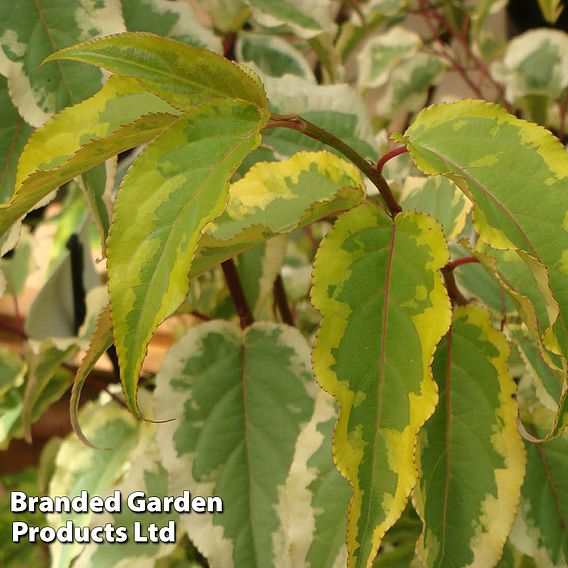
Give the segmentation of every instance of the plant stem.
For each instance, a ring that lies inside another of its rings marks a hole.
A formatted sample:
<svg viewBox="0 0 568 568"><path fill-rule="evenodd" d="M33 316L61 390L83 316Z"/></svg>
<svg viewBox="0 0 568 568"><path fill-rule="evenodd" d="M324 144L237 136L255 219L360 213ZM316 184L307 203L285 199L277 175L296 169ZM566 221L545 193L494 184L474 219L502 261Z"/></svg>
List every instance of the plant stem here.
<svg viewBox="0 0 568 568"><path fill-rule="evenodd" d="M294 317L290 307L282 276L278 274L274 283L274 297L276 305L284 323L291 326L295 325Z"/></svg>
<svg viewBox="0 0 568 568"><path fill-rule="evenodd" d="M390 151L386 153L378 160L377 165L377 170L381 173L386 163L395 157L408 152L408 148L405 146L401 146Z"/></svg>
<svg viewBox="0 0 568 568"><path fill-rule="evenodd" d="M459 289L454 274L454 269L460 266L467 264L475 263L479 262L477 258L470 256L457 259L446 264L441 271L444 278L447 290L451 301L457 305L466 305L469 301L462 293Z"/></svg>
<svg viewBox="0 0 568 568"><path fill-rule="evenodd" d="M441 269L442 275L444 279L447 291L451 301L455 304L459 306L467 305L469 301L462 293L459 288L455 279L454 273L452 269L446 266Z"/></svg>
<svg viewBox="0 0 568 568"><path fill-rule="evenodd" d="M452 270L460 266L465 264L478 263L478 259L472 256L468 256L470 257L465 257L457 259L448 263L445 267L449 270Z"/></svg>
<svg viewBox="0 0 568 568"><path fill-rule="evenodd" d="M350 146L327 131L297 115L279 115L273 113L270 121L265 128L283 127L296 130L310 137L336 149L360 169L363 174L376 186L390 213L393 218L402 211L402 209L392 193L388 184L382 174Z"/></svg>
<svg viewBox="0 0 568 568"><path fill-rule="evenodd" d="M244 292L234 260L231 258L220 264L222 268L236 312L239 318L241 329L245 329L254 322L254 318Z"/></svg>

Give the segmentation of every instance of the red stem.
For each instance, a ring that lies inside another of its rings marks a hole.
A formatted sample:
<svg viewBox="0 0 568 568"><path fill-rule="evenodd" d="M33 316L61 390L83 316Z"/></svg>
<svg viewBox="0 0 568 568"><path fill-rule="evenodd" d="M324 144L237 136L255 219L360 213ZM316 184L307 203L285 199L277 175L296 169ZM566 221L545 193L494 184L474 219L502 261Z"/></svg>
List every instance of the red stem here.
<svg viewBox="0 0 568 568"><path fill-rule="evenodd" d="M478 259L472 256L468 256L470 257L465 257L457 259L448 263L445 267L449 270L453 270L458 267L462 265L475 263L479 263Z"/></svg>
<svg viewBox="0 0 568 568"><path fill-rule="evenodd" d="M384 154L378 161L376 166L378 171L381 173L386 163L395 157L408 152L408 148L405 146L401 146L390 151Z"/></svg>

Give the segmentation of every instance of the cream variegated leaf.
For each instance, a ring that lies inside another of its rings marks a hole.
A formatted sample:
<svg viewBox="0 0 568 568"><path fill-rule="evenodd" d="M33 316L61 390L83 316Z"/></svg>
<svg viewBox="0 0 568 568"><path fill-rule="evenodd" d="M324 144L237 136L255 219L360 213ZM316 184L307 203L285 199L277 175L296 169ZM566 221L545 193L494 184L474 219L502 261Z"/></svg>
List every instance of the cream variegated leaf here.
<svg viewBox="0 0 568 568"><path fill-rule="evenodd" d="M544 29L536 29L524 33L516 37L508 44L504 59L504 77L506 89L506 95L509 101L516 102L525 97L535 97L542 96L554 101L561 99L565 90L568 86L568 34L560 30Z"/></svg>
<svg viewBox="0 0 568 568"><path fill-rule="evenodd" d="M364 101L351 86L346 84L328 85L315 85L302 78L288 75L280 78L274 78L263 75L263 81L273 111L282 114L296 113L327 130L351 146L366 158L376 160L379 151L371 127L371 121L367 107ZM262 139L282 156L290 156L300 150L313 150L330 149L327 146L296 131L283 128L266 130Z"/></svg>
<svg viewBox="0 0 568 568"><path fill-rule="evenodd" d="M387 82L391 71L404 60L413 56L421 46L422 42L420 36L414 32L401 27L395 26L384 33L373 36L365 45L358 55L358 64L359 68L358 83L361 88L373 88L382 86Z"/></svg>
<svg viewBox="0 0 568 568"><path fill-rule="evenodd" d="M340 411L334 437L334 455L339 470L353 484L354 492L349 511L347 531L348 567L371 567L385 533L401 515L417 478L414 453L418 431L434 410L437 400L436 386L429 366L436 346L450 324L450 304L438 270L448 262L448 253L441 228L431 217L416 212L404 212L391 219L376 207L364 205L343 215L324 239L316 256L311 300L323 315L313 352L314 371L321 386L339 399Z"/></svg>
<svg viewBox="0 0 568 568"><path fill-rule="evenodd" d="M504 545L516 515L524 473L526 456L517 425L516 385L508 369L509 348L506 338L492 327L488 313L475 305L455 310L451 328L437 350L433 364L433 371L440 393L438 408L420 433L418 446L419 480L414 493L414 503L425 525L418 546L418 551L426 567L452 567L488 568L495 566L501 557Z"/></svg>
<svg viewBox="0 0 568 568"><path fill-rule="evenodd" d="M109 451L96 450L85 446L72 432L64 439L57 454L54 473L49 485L49 496L66 495L71 498L80 494L81 490L85 490L91 495L107 496L127 471L133 452L137 445L141 427L134 417L124 408L112 401L107 403L91 402L81 410L81 419L87 436L97 447L108 447L110 440L113 448ZM50 546L51 564L52 568L67 568L81 551L85 544L76 543L60 543L56 541ZM87 526L93 517L92 513L53 513L48 516L48 523L55 527L63 526L70 519L76 526Z"/></svg>
<svg viewBox="0 0 568 568"><path fill-rule="evenodd" d="M421 52L408 59L401 62L391 73L385 90L377 103L376 112L382 120L387 121L397 114L405 112L415 112L423 106L426 100L428 88L439 83L443 76L446 66L444 60L440 57Z"/></svg>
<svg viewBox="0 0 568 568"><path fill-rule="evenodd" d="M126 29L131 32L149 32L168 37L198 47L202 47L218 53L222 52L221 40L210 30L201 24L191 4L184 2L171 2L167 0L121 0L122 8Z"/></svg>
<svg viewBox="0 0 568 568"><path fill-rule="evenodd" d="M295 75L315 83L313 72L307 60L301 52L295 48L287 41L278 37L248 32L239 35L236 41L235 48L237 60L247 65L251 65L266 75L274 77L281 77L287 74Z"/></svg>
<svg viewBox="0 0 568 568"><path fill-rule="evenodd" d="M71 104L76 104L95 93L103 83L100 71L72 63L64 63L41 66L43 60L57 50L95 37L124 31L120 2L116 0L102 0L95 2L88 0L70 0L64 4L56 0L22 0L15 3L2 2L0 6L0 73L6 77L13 101L19 112L28 123L38 128L54 113Z"/></svg>
<svg viewBox="0 0 568 568"><path fill-rule="evenodd" d="M26 123L12 103L9 95L8 86L6 78L0 75L0 107L2 110L0 117L0 204L9 200L13 192L15 184L17 163L22 150L33 129Z"/></svg>
<svg viewBox="0 0 568 568"><path fill-rule="evenodd" d="M246 0L247 4L251 7L253 16L265 27L278 27L284 25L290 28L294 33L300 37L308 39L327 31L332 33L334 29L332 1L328 0L289 0L285 2L270 0Z"/></svg>
<svg viewBox="0 0 568 568"><path fill-rule="evenodd" d="M293 459L297 440L303 426L312 416L316 386L310 371L308 345L299 332L290 327L264 322L254 324L243 331L230 322L214 321L194 327L171 349L157 378L156 407L160 412L158 419L177 419L158 426L158 440L164 464L170 475L170 491L175 494L189 485L197 495L222 495L224 506L223 515L184 515L182 520L190 538L212 564L229 568L233 566L262 567L298 566L290 562L286 520L285 485Z"/></svg>
<svg viewBox="0 0 568 568"><path fill-rule="evenodd" d="M556 352L568 357L568 177L568 155L561 144L549 131L510 115L500 106L478 100L466 100L453 103L432 106L422 111L403 137L418 167L425 173L445 175L453 179L474 203L473 218L481 239L492 248L517 250L526 260L534 259L548 271L549 287L560 310L553 327L554 337L548 342Z"/></svg>
<svg viewBox="0 0 568 568"><path fill-rule="evenodd" d="M120 187L114 209L113 227L108 242L109 287L115 342L121 369L121 377L127 405L139 416L136 398L139 373L148 343L158 325L183 303L189 290L189 273L201 234L206 225L220 215L225 208L228 196L229 181L241 162L260 142L260 130L268 119L267 112L243 100L207 102L188 111L173 125L147 146L130 168Z"/></svg>
<svg viewBox="0 0 568 568"><path fill-rule="evenodd" d="M338 472L332 459L332 436L337 417L337 412L333 398L321 389L317 395L313 416L298 437L295 455L286 484L283 502L288 521L288 545L294 566L304 566L308 568L338 568L345 565L347 552L345 544L346 519L348 506L352 491L350 485Z"/></svg>

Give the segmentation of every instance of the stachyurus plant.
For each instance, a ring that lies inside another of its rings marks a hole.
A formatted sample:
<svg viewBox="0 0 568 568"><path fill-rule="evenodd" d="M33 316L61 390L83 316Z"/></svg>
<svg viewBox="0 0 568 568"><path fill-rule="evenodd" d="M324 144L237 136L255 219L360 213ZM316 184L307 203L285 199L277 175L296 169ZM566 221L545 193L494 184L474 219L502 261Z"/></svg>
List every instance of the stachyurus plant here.
<svg viewBox="0 0 568 568"><path fill-rule="evenodd" d="M146 33L139 27L66 47L45 55L42 99L31 75L33 104L23 114L19 84L31 60L11 50L0 60L1 84L13 120L23 124L9 138L21 154L5 159L0 224L3 252L17 248L2 264L9 294L17 295L23 288L16 270L28 233L16 244L21 220L65 184L79 183L61 216L81 231L85 222L65 214L75 206L91 216L108 269L108 294L77 321L64 346L25 323L32 345L28 360L1 350L2 440L29 434L30 425L69 387L69 359L88 342L88 349L75 373L70 405L74 430L53 456L50 494L144 487L148 494L220 495L225 502L223 515L191 515L178 519L191 542L212 567L354 567L396 566L469 567L565 566L568 558L568 400L568 156L563 145L568 90L565 60L566 33L548 30L530 31L510 43L501 62L482 23L500 2L370 2L334 23L328 3L248 1L219 11L204 1L224 42L224 57L218 54L218 37L203 27L199 48L169 30ZM374 122L378 130L406 113L408 125L390 136L395 145L380 154L359 96L346 85L331 85L348 76L347 60L357 52L360 90L383 88ZM105 351L118 363L124 404L102 399L78 410L82 386ZM154 381L142 375L147 348L158 325L181 312L196 316L172 348ZM91 68L68 63L91 64L111 75L99 90L66 98L51 109L47 75L59 69L61 83ZM114 547L53 544L52 566L119 565ZM448 67L461 76L476 97L422 107ZM148 552L131 547L119 557L168 567L178 553L158 544ZM282 27L314 51L319 86L302 51L276 34ZM430 42L397 24L414 11L428 23ZM124 16L151 6L162 15L166 2L123 2ZM128 169L110 203L116 155ZM540 2L547 19L559 18L560 3ZM463 48L466 65L446 37L448 33ZM46 521L57 527L68 517L53 515ZM481 101L492 88L499 102ZM542 58L550 75L537 72ZM10 20L0 7L0 23Z"/></svg>

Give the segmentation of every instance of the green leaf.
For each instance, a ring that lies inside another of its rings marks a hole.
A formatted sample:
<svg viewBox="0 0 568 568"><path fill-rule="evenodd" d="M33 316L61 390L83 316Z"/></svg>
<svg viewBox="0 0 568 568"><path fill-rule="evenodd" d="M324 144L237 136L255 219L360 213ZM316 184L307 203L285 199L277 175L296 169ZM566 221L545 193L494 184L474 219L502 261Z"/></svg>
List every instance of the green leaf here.
<svg viewBox="0 0 568 568"><path fill-rule="evenodd" d="M288 74L295 75L315 83L315 78L307 60L300 51L296 49L288 42L276 36L246 32L239 35L235 45L235 51L238 61L250 65L267 75L274 77L281 77Z"/></svg>
<svg viewBox="0 0 568 568"><path fill-rule="evenodd" d="M121 378L128 406L139 416L136 400L138 377L146 347L156 327L185 300L189 287L188 275L201 233L206 225L222 213L227 203L229 181L239 164L260 142L259 130L267 121L267 113L248 103L234 100L206 103L189 111L145 149L131 167L120 188L115 205L113 227L108 243L109 284L115 341L121 369Z"/></svg>
<svg viewBox="0 0 568 568"><path fill-rule="evenodd" d="M140 32L120 34L81 44L62 50L52 56L49 60L69 59L97 65L115 73L137 79L145 88L164 99L177 108L185 110L195 105L216 99L237 99L254 104L260 108L267 107L267 101L262 87L237 65L208 50L189 46L171 39Z"/></svg>
<svg viewBox="0 0 568 568"><path fill-rule="evenodd" d="M177 418L158 429L158 443L162 452L163 462L170 475L170 491L175 494L190 485L196 495L222 495L224 506L223 515L184 515L182 519L190 538L211 564L225 567L240 566L270 568L287 561L289 554L283 520L287 520L284 487L293 458L296 442L302 426L311 417L316 386L309 369L309 348L301 334L293 328L269 323L255 323L243 332L230 322L215 321L192 328L171 350L157 378L156 407L163 410L159 418Z"/></svg>
<svg viewBox="0 0 568 568"><path fill-rule="evenodd" d="M91 402L81 410L81 420L84 425L86 435L98 446L104 447L112 440L112 450L106 451L94 450L85 446L73 433L67 436L61 445L56 460L56 468L49 487L50 497L65 495L71 498L79 495L82 490L86 490L90 496L96 495L106 497L123 476L128 472L128 467L139 436L139 426L135 419L127 410L113 402L105 403ZM65 544L56 541L50 545L51 560L51 568L67 568L79 553L85 545L77 543ZM93 513L50 513L48 517L49 524L56 527L62 526L69 520L79 527L88 525Z"/></svg>
<svg viewBox="0 0 568 568"><path fill-rule="evenodd" d="M426 567L494 566L502 555L503 547L515 518L523 480L526 456L517 427L516 385L508 369L509 347L505 337L492 327L488 313L479 307L468 306L456 309L449 333L437 349L433 364L433 372L441 395L438 407L419 435L419 460L420 478L414 494L414 503L424 522L424 529L417 549Z"/></svg>
<svg viewBox="0 0 568 568"><path fill-rule="evenodd" d="M367 159L377 160L378 148L371 127L371 120L365 103L352 87L346 84L332 85L315 85L298 77L287 76L280 79L262 76L270 102L271 110L280 114L299 113L308 120L327 130L351 146ZM283 156L289 156L301 150L313 150L330 149L326 146L296 131L284 128L273 128L263 133L263 140Z"/></svg>
<svg viewBox="0 0 568 568"><path fill-rule="evenodd" d="M88 0L70 0L64 4L57 0L43 0L39 2L31 0L22 0L14 3L4 2L0 5L0 73L6 77L13 101L22 117L32 126L39 127L55 112L71 104L75 104L95 93L102 85L102 76L99 70L71 63L60 63L42 66L41 62L55 51L64 47L99 36L123 31L124 27L119 3L115 0L102 0L95 2Z"/></svg>
<svg viewBox="0 0 568 568"><path fill-rule="evenodd" d="M31 127L25 123L24 119L20 116L10 100L8 89L7 80L2 76L0 76L0 107L2 110L0 117L0 203L4 203L10 199L14 188L16 175L16 167L21 152L32 131Z"/></svg>
<svg viewBox="0 0 568 568"><path fill-rule="evenodd" d="M363 88L375 88L384 85L388 80L390 73L404 60L414 55L422 45L420 35L401 27L396 26L391 28L385 33L371 37L357 56L359 69L358 80L359 86Z"/></svg>
<svg viewBox="0 0 568 568"><path fill-rule="evenodd" d="M524 258L531 257L549 270L549 286L561 310L554 327L557 344L554 349L568 357L568 216L568 156L559 141L543 128L518 119L497 105L476 100L465 100L449 104L435 105L422 111L405 135L411 155L420 169L427 174L443 174L453 179L474 203L474 221L481 239L494 248L519 250Z"/></svg>
<svg viewBox="0 0 568 568"><path fill-rule="evenodd" d="M435 218L442 226L447 240L453 240L457 238L465 227L466 219L471 207L471 202L452 181L440 176L433 176L428 178L408 176L405 180L400 199L401 206L406 210L413 210L428 214Z"/></svg>
<svg viewBox="0 0 568 568"><path fill-rule="evenodd" d="M564 8L562 0L538 0L539 5L542 13L546 21L550 24L554 24L558 19Z"/></svg>
<svg viewBox="0 0 568 568"><path fill-rule="evenodd" d="M343 215L322 242L316 256L313 277L312 300L323 316L312 355L315 374L322 387L336 397L340 404L340 413L334 436L334 456L339 470L353 485L354 493L349 510L347 540L350 568L371 566L385 532L394 524L404 510L408 496L417 479L414 452L418 430L434 410L437 400L436 386L429 367L436 345L450 325L450 303L438 270L446 264L449 256L441 228L431 217L411 211L398 214L394 221L378 208L364 205Z"/></svg>
<svg viewBox="0 0 568 568"><path fill-rule="evenodd" d="M504 60L504 78L507 99L512 102L517 102L524 97L533 96L543 96L555 101L559 100L568 86L568 34L559 30L545 29L538 29L529 31L514 38L508 45Z"/></svg>
<svg viewBox="0 0 568 568"><path fill-rule="evenodd" d="M150 140L176 119L177 111L159 98L144 91L134 80L115 76L92 98L60 112L41 128L34 132L23 151L18 166L15 192L10 203L0 205L0 234L5 233L12 224L59 186L116 154Z"/></svg>
<svg viewBox="0 0 568 568"><path fill-rule="evenodd" d="M568 510L568 477L566 473L568 466L568 435L564 434L554 440L540 444L525 442L527 453L527 463L526 474L521 496L520 510L511 534L511 541L520 551L534 558L537 568L562 568L568 563L568 534L566 514ZM545 431L534 425L530 432L537 437L542 437Z"/></svg>
<svg viewBox="0 0 568 568"><path fill-rule="evenodd" d="M280 162L258 163L241 179L231 185L229 192L229 201L224 213L207 227L199 244L198 253L192 268L192 275L196 275L229 258L262 242L275 235L288 233L322 218L359 205L365 194L363 180L358 170L349 162L326 151L297 153L291 158Z"/></svg>
<svg viewBox="0 0 568 568"><path fill-rule="evenodd" d="M166 36L193 46L206 48L219 54L222 50L221 41L214 33L200 23L191 5L183 2L173 3L166 0L122 0L122 10L127 30L131 32L151 32L161 36Z"/></svg>
<svg viewBox="0 0 568 568"><path fill-rule="evenodd" d="M426 100L428 88L433 85L437 85L441 80L446 67L444 60L439 57L420 52L416 54L396 67L390 76L385 91L377 103L376 112L383 120L390 119L396 114L400 114L404 112L414 112L422 108Z"/></svg>

